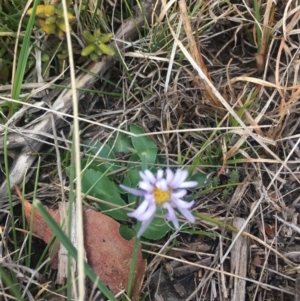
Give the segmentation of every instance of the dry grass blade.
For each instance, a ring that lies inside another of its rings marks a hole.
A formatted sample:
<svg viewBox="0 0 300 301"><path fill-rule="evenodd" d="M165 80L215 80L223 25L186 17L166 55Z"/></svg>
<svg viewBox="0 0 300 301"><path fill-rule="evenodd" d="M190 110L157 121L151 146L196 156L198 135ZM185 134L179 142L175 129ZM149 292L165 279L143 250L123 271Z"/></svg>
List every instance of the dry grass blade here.
<svg viewBox="0 0 300 301"><path fill-rule="evenodd" d="M249 252L248 254L249 246L249 240L245 237L239 237L233 247L231 251L231 274L242 276L245 279L247 275L248 265ZM245 294L246 288L246 281L239 279L235 278L231 280L231 285L229 285L230 289L232 286L231 299L233 301L244 301L246 296ZM235 218L233 221L233 226L239 228L245 223L245 219L239 218ZM232 235L235 237L235 234Z"/></svg>
<svg viewBox="0 0 300 301"><path fill-rule="evenodd" d="M201 54L199 50L201 45L197 45L195 40L193 36L193 33L188 14L185 0L181 0L177 3L179 3L179 7L181 11L181 15L183 22L191 54L194 59L198 65L204 72L208 79L209 80L211 81L209 73ZM206 97L211 101L212 105L219 107L221 106L220 103L213 92L211 88L211 87L206 84L205 83L205 88L207 93Z"/></svg>

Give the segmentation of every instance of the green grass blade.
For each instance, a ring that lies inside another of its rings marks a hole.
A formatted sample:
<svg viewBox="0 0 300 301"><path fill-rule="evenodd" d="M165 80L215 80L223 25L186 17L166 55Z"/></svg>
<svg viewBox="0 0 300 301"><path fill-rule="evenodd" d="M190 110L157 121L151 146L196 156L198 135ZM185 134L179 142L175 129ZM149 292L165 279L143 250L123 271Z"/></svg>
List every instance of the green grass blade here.
<svg viewBox="0 0 300 301"><path fill-rule="evenodd" d="M0 266L0 277L2 281L6 284L6 286L10 288L10 292L16 297L16 301L17 300L23 301L24 300L22 296L20 291L17 288L17 283L16 283L9 278L7 270Z"/></svg>
<svg viewBox="0 0 300 301"><path fill-rule="evenodd" d="M9 170L10 166L8 158L9 158L8 153L7 144L8 146L8 138L7 140L8 132L8 124L7 122L5 126L4 137L4 145L3 149L4 157L4 164L6 180L7 194L9 202L9 207L10 213L12 220L11 224L13 237L15 251L16 250L18 249L17 242L17 236L15 227L14 216L13 204L12 193L10 187L11 187Z"/></svg>
<svg viewBox="0 0 300 301"><path fill-rule="evenodd" d="M257 45L258 49L257 52L260 53L261 45L262 34L261 27L259 25L261 21L261 17L260 8L258 4L258 0L254 0L253 2L254 8L254 12L257 23L256 22L256 27Z"/></svg>
<svg viewBox="0 0 300 301"><path fill-rule="evenodd" d="M20 95L21 88L23 81L30 50L30 39L35 19L35 17L36 9L40 1L39 0L35 0L34 2L33 11L31 15L30 16L27 27L25 33L18 61L15 77L12 84L12 99L18 100ZM14 103L12 103L11 110L11 114L15 113L18 105Z"/></svg>

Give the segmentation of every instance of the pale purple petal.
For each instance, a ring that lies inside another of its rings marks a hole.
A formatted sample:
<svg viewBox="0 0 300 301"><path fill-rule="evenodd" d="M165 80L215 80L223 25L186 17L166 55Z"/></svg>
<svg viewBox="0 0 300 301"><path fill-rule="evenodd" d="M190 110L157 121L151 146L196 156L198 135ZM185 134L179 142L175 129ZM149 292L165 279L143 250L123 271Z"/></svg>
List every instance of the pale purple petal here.
<svg viewBox="0 0 300 301"><path fill-rule="evenodd" d="M168 212L166 216L167 220L172 222L175 228L178 229L179 227L179 223L174 210L172 206L168 203L165 203L163 207L166 208Z"/></svg>
<svg viewBox="0 0 300 301"><path fill-rule="evenodd" d="M194 201L186 202L182 200L176 198L172 198L172 202L174 206L174 207L181 208L189 209L194 205Z"/></svg>
<svg viewBox="0 0 300 301"><path fill-rule="evenodd" d="M137 219L139 219L139 215L140 216L145 213L149 206L149 202L145 200L138 206L138 208L137 209L130 213L128 213L128 216L133 217Z"/></svg>
<svg viewBox="0 0 300 301"><path fill-rule="evenodd" d="M155 214L152 214L154 215L147 220L143 222L137 234L138 239L140 236L141 238L141 236L145 231L148 227L152 221L154 217Z"/></svg>
<svg viewBox="0 0 300 301"><path fill-rule="evenodd" d="M145 191L140 190L125 186L126 185L121 184L120 187L125 190L133 194L134 195L140 196L144 196L145 195Z"/></svg>
<svg viewBox="0 0 300 301"><path fill-rule="evenodd" d="M187 194L187 192L184 188L183 190L179 190L175 192L172 192L172 198L176 198L179 199L183 197Z"/></svg>
<svg viewBox="0 0 300 301"><path fill-rule="evenodd" d="M148 204L154 203L155 205L155 200L154 196L152 192L148 192L150 193L146 193L144 197L144 199L148 202L150 203Z"/></svg>
<svg viewBox="0 0 300 301"><path fill-rule="evenodd" d="M184 182L188 175L188 172L185 170L183 170L177 169L175 175L173 179L169 184L170 187L175 189L180 187L180 185Z"/></svg>
<svg viewBox="0 0 300 301"><path fill-rule="evenodd" d="M161 180L157 182L155 186L160 190L163 191L168 191L168 186L165 179L161 179Z"/></svg>
<svg viewBox="0 0 300 301"><path fill-rule="evenodd" d="M157 178L157 180L161 180L163 178L163 174L164 174L163 170L159 169L157 172L156 180Z"/></svg>
<svg viewBox="0 0 300 301"><path fill-rule="evenodd" d="M198 185L198 182L196 181L185 181L187 182L183 182L180 186L177 187L180 188L190 188L194 187Z"/></svg>
<svg viewBox="0 0 300 301"><path fill-rule="evenodd" d="M145 170L144 172L140 172L140 175L144 181L148 181L152 184L155 184L156 180L156 179L153 173L149 170Z"/></svg>
<svg viewBox="0 0 300 301"><path fill-rule="evenodd" d="M145 221L152 217L155 214L156 210L156 204L154 203L150 203L149 206L145 212L139 216L136 215L136 219L140 220L141 221Z"/></svg>
<svg viewBox="0 0 300 301"><path fill-rule="evenodd" d="M173 179L174 178L174 174L171 169L167 169L166 172L166 181L168 184L169 186L169 184Z"/></svg>
<svg viewBox="0 0 300 301"><path fill-rule="evenodd" d="M196 222L195 221L195 218L191 213L190 211L181 207L178 207L178 209L184 217L192 223Z"/></svg>
<svg viewBox="0 0 300 301"><path fill-rule="evenodd" d="M139 185L140 188L148 192L151 192L153 190L153 186L150 182L144 181L140 181L138 185Z"/></svg>
<svg viewBox="0 0 300 301"><path fill-rule="evenodd" d="M145 172L140 171L139 174L143 181L149 182L149 180L147 176L145 176L147 175L143 173Z"/></svg>

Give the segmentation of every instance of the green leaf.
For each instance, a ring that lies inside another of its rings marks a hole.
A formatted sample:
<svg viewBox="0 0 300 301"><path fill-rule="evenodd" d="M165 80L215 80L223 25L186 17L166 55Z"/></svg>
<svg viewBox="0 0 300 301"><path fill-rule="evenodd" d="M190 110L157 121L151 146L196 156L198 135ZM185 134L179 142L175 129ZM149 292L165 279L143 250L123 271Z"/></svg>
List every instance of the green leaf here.
<svg viewBox="0 0 300 301"><path fill-rule="evenodd" d="M140 170L141 170L141 166L140 157L139 158L138 154L134 153L135 154L132 154L128 160L127 167L128 169L133 168L135 169L136 168Z"/></svg>
<svg viewBox="0 0 300 301"><path fill-rule="evenodd" d="M97 171L99 170L97 162L94 160L92 161L90 157L86 156L88 157L83 158L81 161L81 170L83 170L88 166L87 170L88 169L93 169Z"/></svg>
<svg viewBox="0 0 300 301"><path fill-rule="evenodd" d="M141 179L138 170L129 170L127 173L125 178L123 184L129 187L136 188L137 188L138 184L138 183ZM137 198L138 197L130 193L128 193L128 203L132 204L131 208L133 205L134 207Z"/></svg>
<svg viewBox="0 0 300 301"><path fill-rule="evenodd" d="M198 188L202 188L204 185L206 181L207 177L207 175L201 172L197 172L188 180L191 181L197 181L198 183L196 187L193 189Z"/></svg>
<svg viewBox="0 0 300 301"><path fill-rule="evenodd" d="M90 168L96 169L101 172L103 173L115 171L119 169L120 167L116 160L116 158L115 154L107 144L104 144L100 142L97 142L85 141L85 148L91 156L98 158L93 160L95 161L91 163L92 167ZM109 161L107 160L105 159L109 159Z"/></svg>
<svg viewBox="0 0 300 301"><path fill-rule="evenodd" d="M105 158L114 159L116 158L115 154L107 144L103 144L103 143L99 141L97 142L92 142L92 145L90 141L85 141L85 147L91 155L97 156L99 158Z"/></svg>
<svg viewBox="0 0 300 301"><path fill-rule="evenodd" d="M152 149L148 149L148 150L141 153L138 153L139 157L140 157L142 162L146 162L146 164L150 164L151 165L155 163L157 154L157 149L156 149L150 148Z"/></svg>
<svg viewBox="0 0 300 301"><path fill-rule="evenodd" d="M157 240L163 238L171 229L170 227L165 220L163 216L164 216L164 212L162 208L157 208L156 214L161 215L161 217L154 217L153 221L151 223L144 233L143 232L142 237L153 240Z"/></svg>
<svg viewBox="0 0 300 301"><path fill-rule="evenodd" d="M157 146L150 138L146 136L134 137L132 136L131 138L134 148L141 159L142 159L142 157L146 156L148 165L149 164L151 164L155 163L156 158L158 150ZM143 130L138 126L134 124L130 124L130 131L135 134L137 135L142 134L144 134Z"/></svg>
<svg viewBox="0 0 300 301"><path fill-rule="evenodd" d="M129 241L130 240L134 237L135 237L135 231L131 228L125 225L120 225L119 232L121 236L125 239Z"/></svg>
<svg viewBox="0 0 300 301"><path fill-rule="evenodd" d="M98 171L91 169L87 169L84 173L82 179L82 191L87 194L91 195L103 200L122 207L126 206L126 204L120 195L117 185L102 173ZM110 206L108 204L98 203L97 204L101 211L106 214L118 220L128 221L127 212L123 209Z"/></svg>
<svg viewBox="0 0 300 301"><path fill-rule="evenodd" d="M138 184L141 179L139 172L139 170L129 170L126 175L126 178L124 180L128 181L129 180L131 185L131 187L136 188ZM126 180L127 178L128 180Z"/></svg>
<svg viewBox="0 0 300 301"><path fill-rule="evenodd" d="M121 132L117 134L116 137L109 139L108 144L115 153L126 153L124 154L130 153L130 148L132 148L131 138L123 133L122 134Z"/></svg>

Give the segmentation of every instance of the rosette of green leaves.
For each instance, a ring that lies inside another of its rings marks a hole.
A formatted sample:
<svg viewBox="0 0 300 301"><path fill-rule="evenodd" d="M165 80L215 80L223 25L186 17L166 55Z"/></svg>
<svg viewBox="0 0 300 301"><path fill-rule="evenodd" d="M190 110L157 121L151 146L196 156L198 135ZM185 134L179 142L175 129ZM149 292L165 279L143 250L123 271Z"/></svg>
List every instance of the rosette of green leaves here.
<svg viewBox="0 0 300 301"><path fill-rule="evenodd" d="M112 35L111 33L101 34L101 33L100 29L96 29L93 34L89 31L85 30L83 33L83 37L87 45L82 51L81 54L83 56L88 56L93 60L97 60L100 56L104 54L109 55L111 56L115 54L114 50L106 44L110 41Z"/></svg>
<svg viewBox="0 0 300 301"><path fill-rule="evenodd" d="M143 161L147 162L148 168L155 173L159 169L166 165L166 159L158 154L159 148L149 136L145 136L142 128L134 124L130 124L130 128L131 136L120 132L111 138L105 143L90 141L85 141L84 151L85 156L82 160L82 192L86 195L92 196L103 201L94 203L99 210L117 220L122 221L120 228L120 232L125 238L129 239L133 237L138 229L138 225L127 216L128 210L134 210L140 201L137 197L121 189L119 185L121 183L130 187L138 187L138 183L141 179L139 173ZM148 239L157 240L163 237L172 229L164 218L165 214L164 209L157 207L157 214L148 228L142 235L144 239ZM192 180L197 180L199 184L198 188L203 186L207 176L199 171L192 176ZM120 156L123 158L121 161Z"/></svg>

